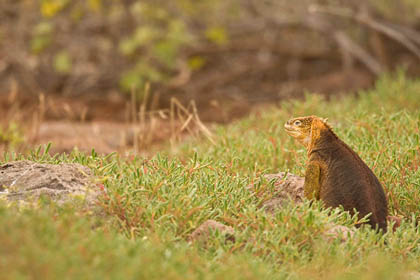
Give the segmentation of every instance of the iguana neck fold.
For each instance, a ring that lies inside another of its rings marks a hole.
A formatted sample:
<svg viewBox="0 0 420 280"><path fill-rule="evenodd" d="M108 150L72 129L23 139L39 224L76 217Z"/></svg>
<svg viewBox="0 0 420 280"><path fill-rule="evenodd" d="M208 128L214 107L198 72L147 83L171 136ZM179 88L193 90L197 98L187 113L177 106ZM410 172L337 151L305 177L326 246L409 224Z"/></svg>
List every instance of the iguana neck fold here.
<svg viewBox="0 0 420 280"><path fill-rule="evenodd" d="M310 136L310 141L306 147L308 156L313 152L318 150L329 149L329 148L333 142L340 141L329 125L318 117L314 117L311 125Z"/></svg>

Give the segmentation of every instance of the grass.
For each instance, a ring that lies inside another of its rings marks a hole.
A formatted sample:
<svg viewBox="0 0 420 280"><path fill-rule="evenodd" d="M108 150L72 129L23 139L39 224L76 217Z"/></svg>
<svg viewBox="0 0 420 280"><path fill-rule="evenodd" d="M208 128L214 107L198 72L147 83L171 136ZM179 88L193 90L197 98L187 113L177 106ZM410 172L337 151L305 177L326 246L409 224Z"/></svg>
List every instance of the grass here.
<svg viewBox="0 0 420 280"><path fill-rule="evenodd" d="M14 206L0 205L0 270L9 272L0 275L1 279L108 279L412 279L420 276L420 228L417 224L420 211L419 133L420 121L420 81L408 80L402 74L395 77L382 77L374 90L327 101L316 95L308 94L305 100L284 102L280 108L267 108L233 124L214 128L214 143L201 139L190 139L179 145L162 151L152 158L122 158L115 154L103 157L96 154L86 155L80 153L51 157L39 150L27 155L8 154L3 161L25 158L48 163L77 162L90 167L97 176L99 185L103 185L107 192L97 209L92 211L70 205L58 206L43 200L37 209L19 209ZM271 196L273 185L264 180L256 185L257 193L249 191L246 186L261 179L263 174L287 170L303 176L306 155L305 150L283 132L283 123L290 117L310 114L328 117L338 136L354 148L379 177L388 194L390 212L406 217L395 233L377 234L367 228L358 229L353 237L344 242L326 239L323 234L331 223L352 226L357 222L355 218L337 209L331 210L322 209L318 203L286 206L273 215L267 213L259 206ZM207 219L213 219L233 227L236 232L236 242L227 242L216 232L205 247L187 243L186 238L193 230Z"/></svg>
<svg viewBox="0 0 420 280"><path fill-rule="evenodd" d="M6 145L12 148L23 142L24 140L22 133L16 123L12 122L11 121L6 128L2 128L0 125L0 145Z"/></svg>

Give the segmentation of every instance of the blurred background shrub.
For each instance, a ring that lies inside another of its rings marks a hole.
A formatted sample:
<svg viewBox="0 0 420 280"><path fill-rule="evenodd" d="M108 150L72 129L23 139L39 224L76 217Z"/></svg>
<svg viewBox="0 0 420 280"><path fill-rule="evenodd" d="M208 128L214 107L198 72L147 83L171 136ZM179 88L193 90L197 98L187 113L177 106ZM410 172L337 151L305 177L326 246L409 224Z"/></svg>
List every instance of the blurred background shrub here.
<svg viewBox="0 0 420 280"><path fill-rule="evenodd" d="M296 1L276 0L259 1L255 0L57 0L1 0L0 5L0 93L8 92L12 83L17 84L22 94L36 97L40 92L70 97L91 96L104 97L111 93L129 93L133 88L140 96L146 82L153 85L152 93L161 95L160 106L165 106L170 96L175 95L182 100L197 99L198 105L211 104L217 107L220 102L250 102L271 101L301 94L306 90L328 93L370 87L379 74L403 67L409 75L418 75L420 71L420 2L416 0L300 0Z"/></svg>

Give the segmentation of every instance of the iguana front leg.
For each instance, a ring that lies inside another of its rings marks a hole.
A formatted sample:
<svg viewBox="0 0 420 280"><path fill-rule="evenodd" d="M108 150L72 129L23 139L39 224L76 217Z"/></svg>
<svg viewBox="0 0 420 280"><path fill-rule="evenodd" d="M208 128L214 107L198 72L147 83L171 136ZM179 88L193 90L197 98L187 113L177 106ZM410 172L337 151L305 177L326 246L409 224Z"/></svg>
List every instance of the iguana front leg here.
<svg viewBox="0 0 420 280"><path fill-rule="evenodd" d="M304 189L304 194L307 199L320 199L320 182L321 168L318 162L310 162L307 166L305 174Z"/></svg>

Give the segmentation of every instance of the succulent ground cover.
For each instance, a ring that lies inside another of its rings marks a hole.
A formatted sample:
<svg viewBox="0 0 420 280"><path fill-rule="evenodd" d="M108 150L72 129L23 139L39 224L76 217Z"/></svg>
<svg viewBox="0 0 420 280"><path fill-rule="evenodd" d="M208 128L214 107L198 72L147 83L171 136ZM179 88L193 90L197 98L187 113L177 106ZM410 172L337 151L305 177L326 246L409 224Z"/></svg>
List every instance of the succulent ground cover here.
<svg viewBox="0 0 420 280"><path fill-rule="evenodd" d="M305 100L284 102L279 107L256 109L251 116L225 126L212 128L212 140L192 138L174 146L170 145L151 158L125 157L115 154L100 156L93 151L89 154L74 152L69 155L51 156L38 150L26 155L9 153L4 155L0 163L23 159L52 164L75 163L90 167L96 179L95 184L103 191L96 209L79 207L77 203L58 205L47 199L41 199L35 207L18 207L5 202L0 204L0 270L2 279L24 279L41 277L47 279L307 279L416 279L420 274L420 170L420 81L407 79L402 75L392 77L382 77L374 90L327 100L313 94L307 94ZM390 214L404 217L400 227L383 235L362 226L344 241L340 238L324 238L332 223L353 228L360 221L339 209L323 209L319 203L286 204L273 211L266 211L263 204L275 196L274 182L263 175L283 171L303 176L306 157L305 150L283 132L283 123L290 117L311 114L328 117L337 135L350 145L373 170L383 184L389 200ZM188 241L190 234L208 219L234 228L234 238L227 239L217 231L213 231L205 246Z"/></svg>

